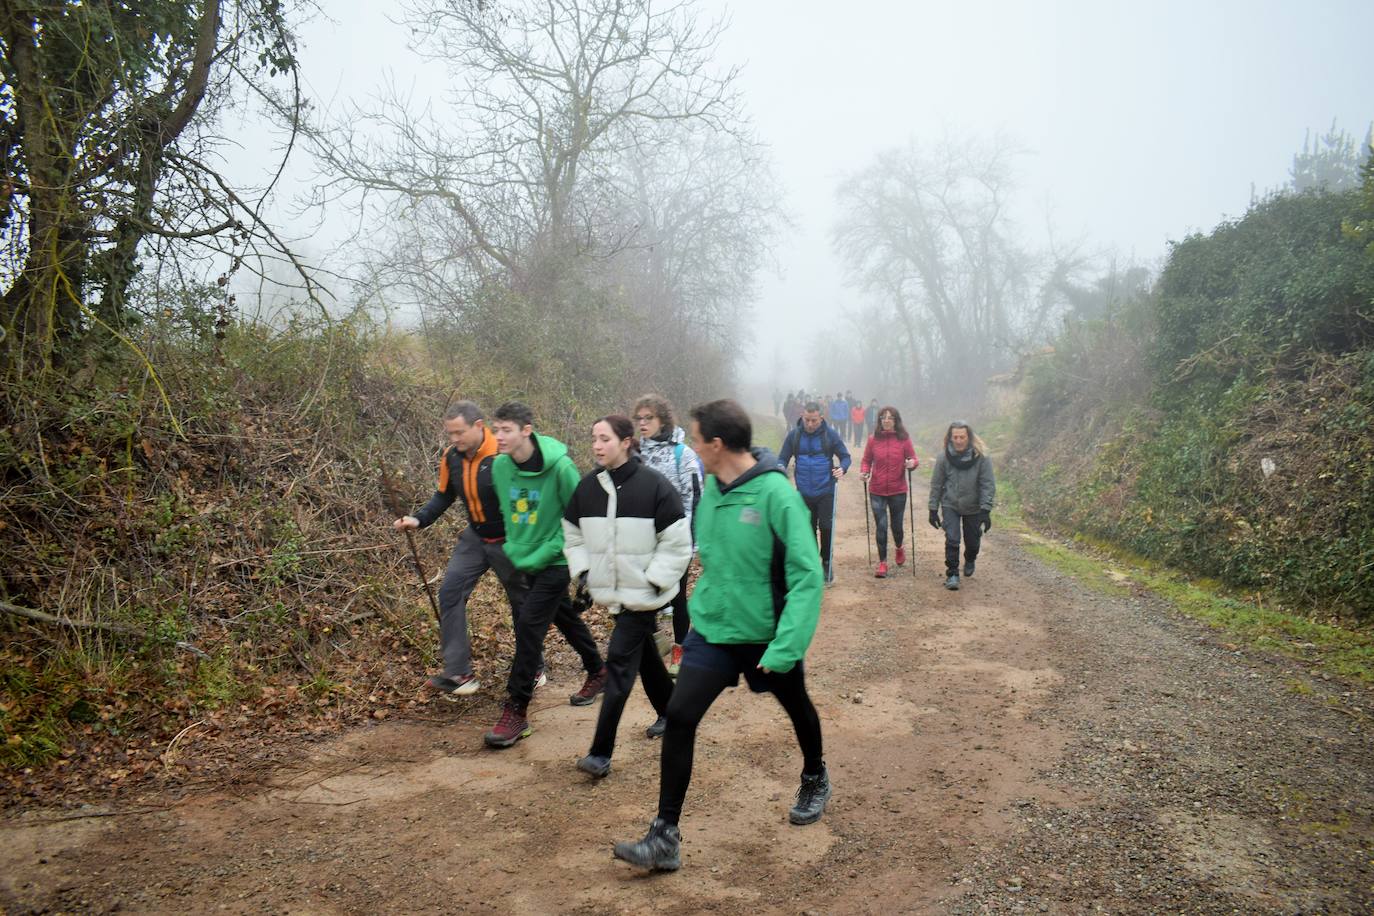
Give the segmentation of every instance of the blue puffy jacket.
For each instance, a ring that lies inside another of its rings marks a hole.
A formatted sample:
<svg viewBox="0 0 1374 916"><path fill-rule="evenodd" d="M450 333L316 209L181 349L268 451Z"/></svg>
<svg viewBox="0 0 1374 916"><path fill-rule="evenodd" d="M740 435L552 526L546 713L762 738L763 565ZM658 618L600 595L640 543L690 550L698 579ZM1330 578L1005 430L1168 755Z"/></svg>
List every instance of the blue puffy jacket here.
<svg viewBox="0 0 1374 916"><path fill-rule="evenodd" d="M785 470L792 458L796 459L795 481L798 491L806 496L824 495L833 489L835 481L831 473L834 467L833 456L840 459L839 466L847 472L851 464L851 456L843 440L823 419L815 433L807 433L800 420L785 437L777 462Z"/></svg>

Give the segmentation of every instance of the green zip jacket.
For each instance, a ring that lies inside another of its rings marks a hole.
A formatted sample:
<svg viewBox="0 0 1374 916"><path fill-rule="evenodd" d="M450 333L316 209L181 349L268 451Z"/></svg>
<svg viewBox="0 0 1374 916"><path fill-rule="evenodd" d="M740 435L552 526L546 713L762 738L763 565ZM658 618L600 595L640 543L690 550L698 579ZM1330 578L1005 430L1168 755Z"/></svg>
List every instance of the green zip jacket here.
<svg viewBox="0 0 1374 916"><path fill-rule="evenodd" d="M804 657L818 624L822 598L823 576L808 509L771 452L757 448L753 453L759 463L722 489L714 475L707 478L694 521L702 572L688 603L692 625L708 642L719 644L768 644L760 665L784 674Z"/></svg>
<svg viewBox="0 0 1374 916"><path fill-rule="evenodd" d="M580 480L580 475L564 444L547 436L532 434L536 455L542 461L533 461L538 470L521 470L509 455L498 455L492 465L493 485L505 515L505 534L504 551L514 567L521 572L534 573L552 566L565 565L562 519L566 505Z"/></svg>

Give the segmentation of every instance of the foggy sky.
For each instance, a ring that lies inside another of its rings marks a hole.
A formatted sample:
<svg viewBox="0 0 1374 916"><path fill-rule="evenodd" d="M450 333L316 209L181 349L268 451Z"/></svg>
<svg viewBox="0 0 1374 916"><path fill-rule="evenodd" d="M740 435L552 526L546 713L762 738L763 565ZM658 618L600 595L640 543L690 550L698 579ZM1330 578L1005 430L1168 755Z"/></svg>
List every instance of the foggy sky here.
<svg viewBox="0 0 1374 916"><path fill-rule="evenodd" d="M836 214L835 189L842 175L865 165L877 151L915 139L1004 133L1028 152L1021 160L1019 221L1033 241L1042 242L1051 223L1057 240L1157 264L1173 241L1243 213L1253 193L1281 186L1306 129L1324 133L1332 121L1361 138L1374 114L1374 2L1347 0L1308 2L990 2L972 4L863 0L839 4L790 0L706 0L702 11L731 18L720 49L721 64L743 63L740 87L760 135L769 146L793 222L776 239L777 274L763 277L753 330L761 358L749 362L758 372L771 369L776 345L800 358L809 327L857 333L841 315L859 301L830 250L829 233ZM444 75L421 67L405 46L406 34L373 3L324 1L323 16L303 29L301 55L307 87L323 103L371 96L387 78L422 95ZM312 244L343 234L346 217L331 215ZM799 358L793 360L794 379L779 381L785 388L810 383ZM247 138L242 155L251 160L255 141Z"/></svg>

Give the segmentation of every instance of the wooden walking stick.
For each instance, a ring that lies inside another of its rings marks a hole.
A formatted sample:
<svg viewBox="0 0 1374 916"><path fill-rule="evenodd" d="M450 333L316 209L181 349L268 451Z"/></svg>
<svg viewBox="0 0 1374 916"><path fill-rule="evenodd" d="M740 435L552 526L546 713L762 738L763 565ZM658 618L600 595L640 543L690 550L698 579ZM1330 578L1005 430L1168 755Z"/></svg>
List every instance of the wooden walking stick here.
<svg viewBox="0 0 1374 916"><path fill-rule="evenodd" d="M405 535L416 571L420 578L434 613L436 621L441 622L440 610L435 596L429 581L424 572L415 540L411 529L407 527L402 529ZM404 517L405 513L400 510L393 482L384 467L380 471L381 489L388 507L393 514L398 518Z"/></svg>

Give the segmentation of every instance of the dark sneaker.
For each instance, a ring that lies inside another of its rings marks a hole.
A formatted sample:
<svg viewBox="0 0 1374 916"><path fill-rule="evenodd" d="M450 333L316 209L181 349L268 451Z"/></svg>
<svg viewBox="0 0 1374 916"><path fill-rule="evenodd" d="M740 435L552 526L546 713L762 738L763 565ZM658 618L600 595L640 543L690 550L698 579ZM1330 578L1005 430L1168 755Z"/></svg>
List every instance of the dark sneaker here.
<svg viewBox="0 0 1374 916"><path fill-rule="evenodd" d="M653 724L646 728L645 733L646 737L651 739L661 737L666 733L667 720L665 716L659 716Z"/></svg>
<svg viewBox="0 0 1374 916"><path fill-rule="evenodd" d="M480 683L472 673L455 677L443 675L436 675L429 678L426 686L446 699L455 699L460 696L475 694L480 687Z"/></svg>
<svg viewBox="0 0 1374 916"><path fill-rule="evenodd" d="M975 570L975 563L972 561L966 561L963 568L963 576L966 578L970 578L974 576Z"/></svg>
<svg viewBox="0 0 1374 916"><path fill-rule="evenodd" d="M819 820L832 794L832 790L827 771L823 770L820 774L812 776L803 774L795 803L789 811L789 820L793 825L807 825Z"/></svg>
<svg viewBox="0 0 1374 916"><path fill-rule="evenodd" d="M598 694L604 690L607 677L607 669L603 666L597 673L588 675L581 689L569 697L570 704L576 706L590 705Z"/></svg>
<svg viewBox="0 0 1374 916"><path fill-rule="evenodd" d="M484 742L490 748L507 748L513 745L519 740L530 735L531 730L524 710L518 708L508 699L503 705L501 716L491 730L484 735Z"/></svg>
<svg viewBox="0 0 1374 916"><path fill-rule="evenodd" d="M958 590L960 586L960 579L958 574L955 573L948 576L944 584L944 588L951 590Z"/></svg>
<svg viewBox="0 0 1374 916"><path fill-rule="evenodd" d="M615 844L613 853L614 857L651 870L674 871L680 869L680 832L678 826L668 824L656 817L644 838L634 842L620 842Z"/></svg>
<svg viewBox="0 0 1374 916"><path fill-rule="evenodd" d="M601 756L588 754L577 761L577 768L594 777L603 778L611 771L611 757Z"/></svg>

